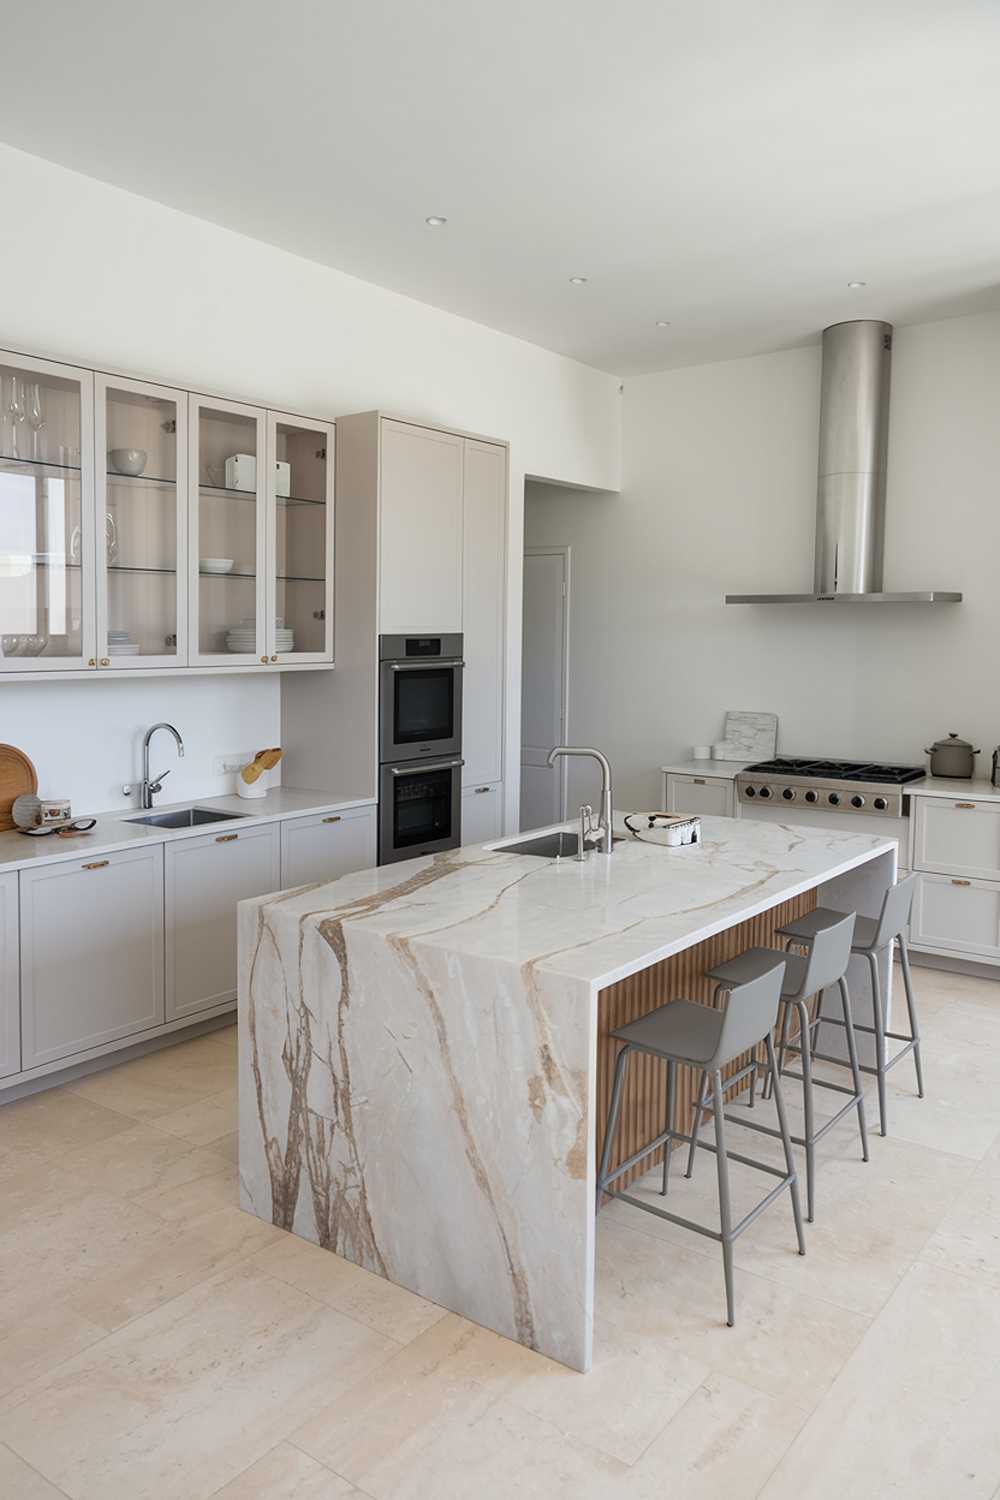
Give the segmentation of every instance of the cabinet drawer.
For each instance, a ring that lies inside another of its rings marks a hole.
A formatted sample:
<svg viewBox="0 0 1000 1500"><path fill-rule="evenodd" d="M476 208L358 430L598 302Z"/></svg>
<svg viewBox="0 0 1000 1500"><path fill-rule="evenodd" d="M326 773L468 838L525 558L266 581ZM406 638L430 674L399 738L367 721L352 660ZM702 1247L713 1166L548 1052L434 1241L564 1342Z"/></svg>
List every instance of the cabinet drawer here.
<svg viewBox="0 0 1000 1500"><path fill-rule="evenodd" d="M281 824L281 888L287 889L302 885L333 880L343 875L370 868L376 864L376 816L374 807L347 810L341 814L319 814L287 820Z"/></svg>
<svg viewBox="0 0 1000 1500"><path fill-rule="evenodd" d="M914 820L914 868L975 879L1000 880L1000 803L933 797L916 797Z"/></svg>
<svg viewBox="0 0 1000 1500"><path fill-rule="evenodd" d="M917 882L911 919L910 937L913 945L1000 960L1000 884L973 879L921 873Z"/></svg>
<svg viewBox="0 0 1000 1500"><path fill-rule="evenodd" d="M163 846L157 845L21 871L20 878L20 939L22 982L22 1064L25 1070L162 1024L164 1016L163 987Z"/></svg>
<svg viewBox="0 0 1000 1500"><path fill-rule="evenodd" d="M667 812L685 815L699 814L733 816L734 783L727 778L693 776L669 773L666 777Z"/></svg>
<svg viewBox="0 0 1000 1500"><path fill-rule="evenodd" d="M19 942L18 923L18 877L16 873L0 874L0 1078L18 1072L21 1065L20 1046Z"/></svg>
<svg viewBox="0 0 1000 1500"><path fill-rule="evenodd" d="M225 832L169 843L165 849L166 977L166 1016L169 1021L235 999L237 984L237 905L240 900L270 893L280 887L279 826L267 825L236 831L229 825Z"/></svg>
<svg viewBox="0 0 1000 1500"><path fill-rule="evenodd" d="M463 845L483 844L501 836L502 793L502 783L469 787L462 794L462 820L461 841Z"/></svg>

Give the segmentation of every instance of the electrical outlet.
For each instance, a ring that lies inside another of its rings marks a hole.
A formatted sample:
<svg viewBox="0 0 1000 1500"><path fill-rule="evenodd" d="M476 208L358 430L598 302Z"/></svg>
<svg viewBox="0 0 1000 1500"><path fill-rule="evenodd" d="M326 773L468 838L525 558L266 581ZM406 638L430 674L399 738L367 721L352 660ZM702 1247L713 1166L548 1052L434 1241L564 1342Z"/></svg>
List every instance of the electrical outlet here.
<svg viewBox="0 0 1000 1500"><path fill-rule="evenodd" d="M214 774L219 775L237 772L253 758L253 752L235 752L215 757L213 764Z"/></svg>

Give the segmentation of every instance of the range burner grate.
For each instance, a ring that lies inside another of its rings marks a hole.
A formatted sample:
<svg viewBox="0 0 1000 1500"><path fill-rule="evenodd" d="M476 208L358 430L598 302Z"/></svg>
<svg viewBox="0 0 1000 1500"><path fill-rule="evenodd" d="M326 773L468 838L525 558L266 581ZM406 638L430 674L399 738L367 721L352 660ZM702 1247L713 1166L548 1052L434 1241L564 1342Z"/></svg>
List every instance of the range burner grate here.
<svg viewBox="0 0 1000 1500"><path fill-rule="evenodd" d="M924 768L908 766L803 757L777 757L771 760L755 764L746 768L743 774L757 774L779 776L814 777L818 779L868 782L901 785L923 778L926 774Z"/></svg>

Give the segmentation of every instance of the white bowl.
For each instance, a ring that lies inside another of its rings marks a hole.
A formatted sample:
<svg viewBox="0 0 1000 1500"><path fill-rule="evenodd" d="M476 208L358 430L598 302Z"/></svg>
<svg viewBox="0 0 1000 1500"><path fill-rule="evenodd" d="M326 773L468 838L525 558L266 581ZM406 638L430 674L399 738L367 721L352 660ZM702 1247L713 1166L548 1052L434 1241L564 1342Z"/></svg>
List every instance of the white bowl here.
<svg viewBox="0 0 1000 1500"><path fill-rule="evenodd" d="M109 451L108 457L115 470L121 474L134 477L141 475L145 467L147 459L147 451L130 448L117 448Z"/></svg>
<svg viewBox="0 0 1000 1500"><path fill-rule="evenodd" d="M206 557L199 560L200 572L214 574L227 574L234 568L234 558L214 558Z"/></svg>

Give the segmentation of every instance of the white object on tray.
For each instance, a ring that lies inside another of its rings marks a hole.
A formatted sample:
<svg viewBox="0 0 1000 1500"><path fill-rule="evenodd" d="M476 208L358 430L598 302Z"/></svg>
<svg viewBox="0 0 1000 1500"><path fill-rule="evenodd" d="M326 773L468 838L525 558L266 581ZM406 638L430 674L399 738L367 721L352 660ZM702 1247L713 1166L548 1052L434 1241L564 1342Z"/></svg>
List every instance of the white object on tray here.
<svg viewBox="0 0 1000 1500"><path fill-rule="evenodd" d="M774 758L776 749L778 722L777 715L767 712L737 711L727 711L722 742L728 752L720 756L717 746L715 758L754 761Z"/></svg>

